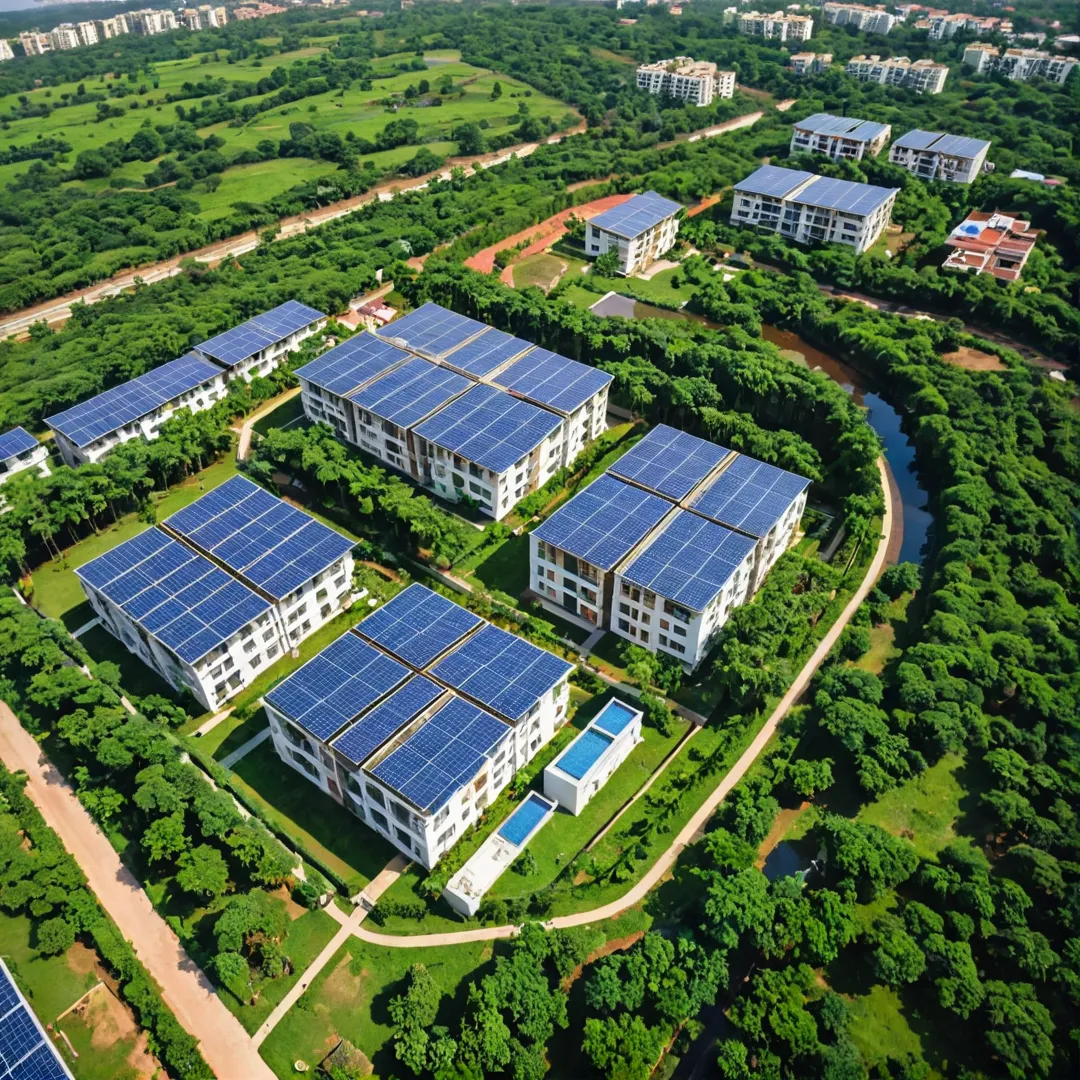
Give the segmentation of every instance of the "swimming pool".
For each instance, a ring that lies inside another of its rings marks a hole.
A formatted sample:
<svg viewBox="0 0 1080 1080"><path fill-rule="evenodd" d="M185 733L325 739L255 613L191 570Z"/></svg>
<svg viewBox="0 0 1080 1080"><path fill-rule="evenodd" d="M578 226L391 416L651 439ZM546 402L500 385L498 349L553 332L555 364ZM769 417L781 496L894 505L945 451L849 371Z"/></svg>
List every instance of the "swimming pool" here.
<svg viewBox="0 0 1080 1080"><path fill-rule="evenodd" d="M612 743L612 737L590 728L583 732L557 762L557 767L576 779L581 779L585 775Z"/></svg>
<svg viewBox="0 0 1080 1080"><path fill-rule="evenodd" d="M604 707L593 722L593 727L613 736L620 734L632 720L637 712L618 699L612 699Z"/></svg>
<svg viewBox="0 0 1080 1080"><path fill-rule="evenodd" d="M534 793L530 793L526 800L503 824L498 831L499 835L509 842L520 847L552 808L550 804Z"/></svg>

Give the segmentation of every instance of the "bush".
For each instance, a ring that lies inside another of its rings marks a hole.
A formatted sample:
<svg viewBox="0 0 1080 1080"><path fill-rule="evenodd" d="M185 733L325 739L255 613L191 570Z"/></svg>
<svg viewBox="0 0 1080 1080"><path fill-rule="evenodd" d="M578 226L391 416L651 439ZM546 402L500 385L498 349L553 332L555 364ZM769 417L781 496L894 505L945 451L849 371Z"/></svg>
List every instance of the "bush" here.
<svg viewBox="0 0 1080 1080"><path fill-rule="evenodd" d="M866 626L848 625L841 634L839 640L839 650L841 655L848 660L857 660L868 652L871 644L871 632Z"/></svg>

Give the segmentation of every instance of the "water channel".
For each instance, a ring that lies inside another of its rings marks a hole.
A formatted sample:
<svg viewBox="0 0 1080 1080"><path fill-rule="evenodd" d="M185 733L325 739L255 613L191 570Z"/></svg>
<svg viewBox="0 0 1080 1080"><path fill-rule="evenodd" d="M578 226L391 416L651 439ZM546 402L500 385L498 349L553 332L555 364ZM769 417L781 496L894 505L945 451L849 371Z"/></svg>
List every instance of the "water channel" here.
<svg viewBox="0 0 1080 1080"><path fill-rule="evenodd" d="M880 438L901 499L902 509L902 537L897 561L922 562L931 521L925 491L919 483L914 470L914 446L901 429L901 415L879 395L868 388L867 381L863 376L833 356L818 349L795 334L764 324L761 337L777 346L784 355L795 362L826 374L867 410L867 421ZM591 307L590 311L596 315L692 321L708 328L720 329L718 325L698 314L662 308L611 292Z"/></svg>

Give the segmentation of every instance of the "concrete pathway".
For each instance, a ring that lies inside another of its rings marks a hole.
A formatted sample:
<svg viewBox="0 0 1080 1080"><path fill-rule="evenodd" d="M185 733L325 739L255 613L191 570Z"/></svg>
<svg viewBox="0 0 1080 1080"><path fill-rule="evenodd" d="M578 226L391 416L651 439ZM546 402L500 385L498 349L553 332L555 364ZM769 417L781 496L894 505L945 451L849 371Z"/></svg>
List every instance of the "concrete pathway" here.
<svg viewBox="0 0 1080 1080"><path fill-rule="evenodd" d="M270 400L246 418L240 430L236 454L238 461L243 461L247 458L250 448L254 425L261 418L301 393L301 386L296 386Z"/></svg>
<svg viewBox="0 0 1080 1080"><path fill-rule="evenodd" d="M231 769L237 762L272 736L269 725L236 749L221 759L220 763L223 767Z"/></svg>
<svg viewBox="0 0 1080 1080"><path fill-rule="evenodd" d="M583 657L587 656L596 646L607 631L601 627L593 631L590 635L577 649Z"/></svg>
<svg viewBox="0 0 1080 1080"><path fill-rule="evenodd" d="M232 714L233 709L231 706L224 709L211 717L192 733L194 737L201 737L205 735Z"/></svg>
<svg viewBox="0 0 1080 1080"><path fill-rule="evenodd" d="M79 802L73 791L5 703L0 702L0 757L9 769L25 771L28 776L27 793L85 873L90 887L161 988L164 999L182 1026L199 1041L201 1050L214 1074L223 1080L274 1080L274 1074L259 1056L253 1043L238 1021L219 1000L211 982L188 955L168 924L158 915L142 887L121 862L115 850Z"/></svg>
<svg viewBox="0 0 1080 1080"><path fill-rule="evenodd" d="M96 617L81 626L70 634L72 638L77 639L82 635L101 623L101 617Z"/></svg>
<svg viewBox="0 0 1080 1080"><path fill-rule="evenodd" d="M765 748L790 709L802 696L814 675L865 598L875 585L886 563L886 554L894 525L893 481L885 466L884 458L879 458L877 464L885 499L881 538L873 559L862 581L840 615L804 665L779 703L742 755L645 875L620 898L594 909L556 917L545 924L548 928L570 928L616 917L637 904L668 874L684 849L706 825L722 801L746 774ZM520 927L510 925L483 927L466 931L409 935L377 933L357 924L352 931L356 936L372 944L397 948L421 948L500 939L515 936Z"/></svg>

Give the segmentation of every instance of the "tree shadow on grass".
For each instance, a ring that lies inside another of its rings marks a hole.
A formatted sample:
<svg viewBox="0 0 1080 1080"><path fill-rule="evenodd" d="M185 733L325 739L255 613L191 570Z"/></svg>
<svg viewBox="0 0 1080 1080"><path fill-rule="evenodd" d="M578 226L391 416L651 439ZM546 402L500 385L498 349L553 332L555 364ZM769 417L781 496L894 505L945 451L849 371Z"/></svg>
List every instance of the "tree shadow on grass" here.
<svg viewBox="0 0 1080 1080"><path fill-rule="evenodd" d="M524 533L512 537L497 546L478 563L473 576L489 590L499 590L517 599L529 587L529 534Z"/></svg>
<svg viewBox="0 0 1080 1080"><path fill-rule="evenodd" d="M838 993L852 997L867 995L880 980L874 974L871 952L867 947L856 943L845 947L828 969L828 981L832 989Z"/></svg>

